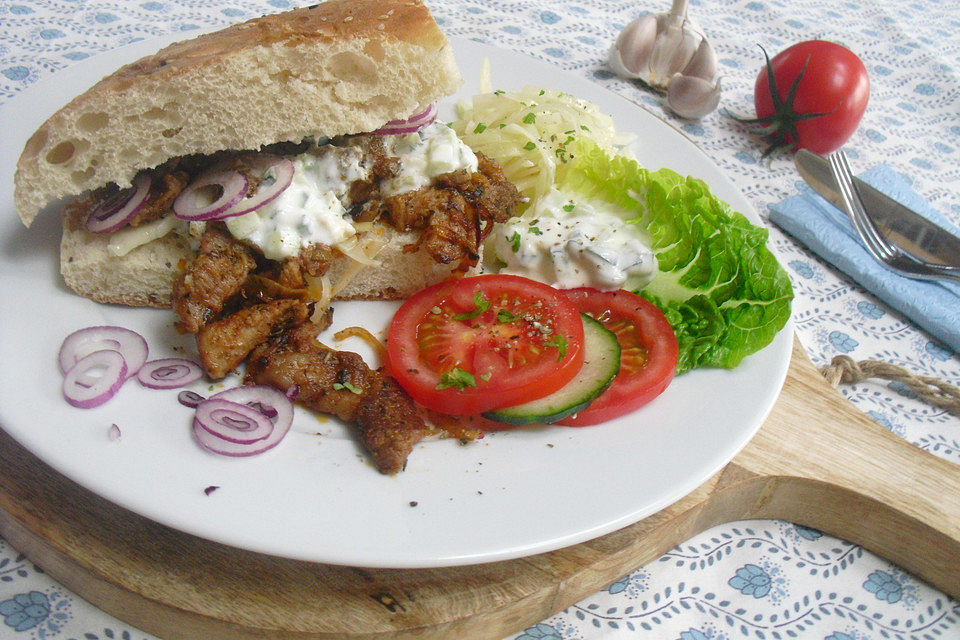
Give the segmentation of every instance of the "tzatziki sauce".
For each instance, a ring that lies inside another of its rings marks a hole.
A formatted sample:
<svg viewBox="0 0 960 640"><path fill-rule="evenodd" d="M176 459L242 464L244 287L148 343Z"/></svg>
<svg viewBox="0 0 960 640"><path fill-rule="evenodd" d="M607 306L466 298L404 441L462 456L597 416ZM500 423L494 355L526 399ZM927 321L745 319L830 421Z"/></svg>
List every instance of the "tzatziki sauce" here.
<svg viewBox="0 0 960 640"><path fill-rule="evenodd" d="M320 243L335 247L354 235L355 230L344 203L352 181L366 178L371 170L362 164L362 154L358 148L338 147L321 154L307 152L292 158L294 169L291 184L271 202L251 212L227 220L226 225L233 236L258 247L268 259L279 260L297 255L302 247Z"/></svg>
<svg viewBox="0 0 960 640"><path fill-rule="evenodd" d="M520 275L547 283L558 288L591 287L604 290L625 289L636 290L648 284L656 274L658 267L656 258L645 240L639 227L627 223L614 205L553 189L521 217L499 225L487 241L495 256L499 273Z"/></svg>

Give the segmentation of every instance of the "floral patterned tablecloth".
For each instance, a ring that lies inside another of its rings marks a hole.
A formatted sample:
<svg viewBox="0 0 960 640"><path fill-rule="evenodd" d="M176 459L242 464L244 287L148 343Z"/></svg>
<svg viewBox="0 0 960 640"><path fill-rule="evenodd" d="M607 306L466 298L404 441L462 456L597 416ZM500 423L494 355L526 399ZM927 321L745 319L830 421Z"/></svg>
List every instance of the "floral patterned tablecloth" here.
<svg viewBox="0 0 960 640"><path fill-rule="evenodd" d="M720 526L696 536L594 595L510 637L524 640L639 638L676 640L767 639L877 640L891 638L960 638L960 604L856 545L790 523L775 521L743 521ZM772 53L804 39L823 38L841 42L861 55L872 77L869 111L847 148L858 172L883 162L904 176L918 193L954 223L960 216L960 3L924 0L894 3L878 0L693 0L689 10L707 33L719 56L724 85L723 106L735 113L751 114L753 80L762 60L758 43ZM667 11L668 0L427 0L445 31L537 56L571 72L591 79L637 102L685 132L721 167L765 218L771 206L797 193L799 178L788 158L760 161L762 145L718 111L699 122L682 121L664 110L659 98L638 85L615 77L603 65L607 49L621 28L640 13ZM88 57L140 39L182 31L184 35L300 4L286 0L1 0L0 5L0 105L32 83L61 72ZM796 295L793 315L800 341L816 364L826 364L836 354L883 360L956 384L960 383L960 358L773 226L772 243L792 277ZM0 638L12 640L149 639L153 637L103 613L62 587L0 538ZM874 381L843 388L844 396L882 425L932 454L960 463L960 419L920 403L903 385Z"/></svg>

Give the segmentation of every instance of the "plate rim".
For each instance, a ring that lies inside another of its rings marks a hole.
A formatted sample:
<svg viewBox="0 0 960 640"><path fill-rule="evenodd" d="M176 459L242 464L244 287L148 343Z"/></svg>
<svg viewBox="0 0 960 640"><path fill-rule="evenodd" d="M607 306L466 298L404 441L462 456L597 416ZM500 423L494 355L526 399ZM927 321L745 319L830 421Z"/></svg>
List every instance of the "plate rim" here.
<svg viewBox="0 0 960 640"><path fill-rule="evenodd" d="M652 511L630 521L615 521L583 531L577 536L567 536L560 540L544 541L537 545L476 555L436 558L418 561L410 558L394 562L383 558L365 563L361 557L346 558L342 562L335 558L313 556L300 553L285 553L280 549L265 547L257 548L204 535L155 517L127 504L119 503L98 491L94 492L130 511L187 532L240 548L308 561L367 567L394 568L419 568L466 565L512 559L549 551L586 541L626 526L658 511L687 495L727 464L753 437L762 425L780 393L789 365L793 332L792 316L775 340L780 357L775 385L771 386L753 427L723 463L710 469L702 469L669 497L664 497ZM709 163L724 182L724 188L734 190L748 210L737 207L755 223L764 224L744 195L700 147L681 130L636 102L603 85L526 54L457 36L450 36L455 53L465 48L476 47L500 54L525 58L540 66L549 66L553 72L564 78L576 78L575 84L586 83L608 95L611 99L623 101L671 130L673 135L679 134L701 156L701 160ZM164 36L135 42L81 61L76 64L93 66L122 57L124 61L141 51L152 52L164 44L182 38L183 34L168 34ZM0 106L0 113L4 113L40 94L62 74L63 69L25 89ZM41 459L62 474L86 487L84 483L27 445L4 425L2 428ZM9 175L4 167L0 165L1 175ZM41 121L50 114L42 114Z"/></svg>

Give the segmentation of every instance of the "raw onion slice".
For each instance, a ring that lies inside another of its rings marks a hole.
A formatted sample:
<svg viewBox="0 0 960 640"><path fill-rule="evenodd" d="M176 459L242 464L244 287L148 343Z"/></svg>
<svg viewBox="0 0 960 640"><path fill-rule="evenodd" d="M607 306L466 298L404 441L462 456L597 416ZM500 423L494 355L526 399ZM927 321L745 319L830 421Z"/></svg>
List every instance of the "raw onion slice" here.
<svg viewBox="0 0 960 640"><path fill-rule="evenodd" d="M241 172L231 169L213 169L201 175L177 196L173 204L174 215L181 219L191 221L203 221L217 219L234 205L242 200L249 190L249 181Z"/></svg>
<svg viewBox="0 0 960 640"><path fill-rule="evenodd" d="M431 103L426 109L406 119L390 121L385 125L373 133L384 135L394 135L412 133L416 132L421 128L435 121L437 114L437 108L435 103Z"/></svg>
<svg viewBox="0 0 960 640"><path fill-rule="evenodd" d="M228 389L213 395L209 399L221 399L247 405L260 411L276 424L281 427L287 429L292 422L294 413L292 400L285 394L271 387L260 385L247 385Z"/></svg>
<svg viewBox="0 0 960 640"><path fill-rule="evenodd" d="M61 372L66 374L86 355L102 350L110 350L119 352L125 361L127 378L136 374L147 360L149 350L146 340L139 334L126 328L115 326L94 326L78 330L67 336L62 344L59 354L59 364Z"/></svg>
<svg viewBox="0 0 960 640"><path fill-rule="evenodd" d="M93 408L101 405L113 397L127 379L127 363L117 350L103 349L88 354L78 360L65 375L62 388L64 397L71 406L81 408Z"/></svg>
<svg viewBox="0 0 960 640"><path fill-rule="evenodd" d="M195 418L193 428L195 440L205 449L216 454L233 457L243 457L256 455L264 452L276 446L286 435L286 431L274 426L273 430L267 438L251 444L234 443L216 436L201 425L199 420Z"/></svg>
<svg viewBox="0 0 960 640"><path fill-rule="evenodd" d="M193 425L194 436L201 445L210 451L223 455L237 457L254 455L273 448L281 441L289 430L293 419L293 403L286 395L272 388L264 386L242 386L223 391L199 403ZM206 406L212 402L226 402L239 405L257 414L273 427L269 435L262 439L250 442L237 442L238 437L223 438L216 435L202 417L207 411Z"/></svg>
<svg viewBox="0 0 960 640"><path fill-rule="evenodd" d="M268 417L256 409L249 406L221 399L209 399L197 405L195 423L218 439L230 444L251 445L269 437L276 428Z"/></svg>
<svg viewBox="0 0 960 640"><path fill-rule="evenodd" d="M143 206L149 194L152 182L150 174L142 173L135 177L131 187L119 191L101 200L87 218L86 223L87 230L93 233L111 233L123 227Z"/></svg>
<svg viewBox="0 0 960 640"><path fill-rule="evenodd" d="M169 389L181 387L196 381L203 375L203 370L196 362L182 358L166 358L146 362L137 373L137 378L143 386L154 389Z"/></svg>
<svg viewBox="0 0 960 640"><path fill-rule="evenodd" d="M200 403L206 399L205 397L193 391L185 390L178 393L178 400L181 404L190 408L196 408Z"/></svg>
<svg viewBox="0 0 960 640"><path fill-rule="evenodd" d="M243 197L215 218L224 219L245 214L258 209L272 201L291 185L295 171L294 163L286 158L267 153L259 153L245 155L241 161L257 181L252 194L245 193Z"/></svg>

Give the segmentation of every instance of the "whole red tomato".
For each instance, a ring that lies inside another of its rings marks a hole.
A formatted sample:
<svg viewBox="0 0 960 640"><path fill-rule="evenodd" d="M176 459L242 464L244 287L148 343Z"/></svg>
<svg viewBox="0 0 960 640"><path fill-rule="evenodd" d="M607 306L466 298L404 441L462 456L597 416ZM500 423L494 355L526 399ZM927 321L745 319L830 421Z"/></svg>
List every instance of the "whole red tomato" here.
<svg viewBox="0 0 960 640"><path fill-rule="evenodd" d="M847 48L829 41L811 40L793 45L776 55L759 73L755 83L754 100L757 117L754 123L766 125L774 139L764 156L781 147L805 148L816 153L829 153L841 147L855 131L866 109L870 89L867 71L859 57Z"/></svg>

